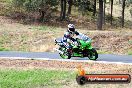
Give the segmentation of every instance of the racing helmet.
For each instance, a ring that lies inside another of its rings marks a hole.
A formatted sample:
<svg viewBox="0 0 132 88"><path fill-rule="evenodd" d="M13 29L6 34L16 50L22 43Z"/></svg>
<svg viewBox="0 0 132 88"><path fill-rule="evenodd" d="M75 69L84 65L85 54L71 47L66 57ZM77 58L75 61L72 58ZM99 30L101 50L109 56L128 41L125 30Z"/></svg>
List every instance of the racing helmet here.
<svg viewBox="0 0 132 88"><path fill-rule="evenodd" d="M68 31L72 33L75 32L75 26L72 24L68 24Z"/></svg>

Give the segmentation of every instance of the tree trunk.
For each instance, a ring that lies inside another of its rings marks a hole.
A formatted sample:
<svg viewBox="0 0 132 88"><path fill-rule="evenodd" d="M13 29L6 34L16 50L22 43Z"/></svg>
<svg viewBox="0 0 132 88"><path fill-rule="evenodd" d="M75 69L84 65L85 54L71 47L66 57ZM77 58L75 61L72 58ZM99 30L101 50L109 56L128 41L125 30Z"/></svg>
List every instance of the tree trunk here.
<svg viewBox="0 0 132 88"><path fill-rule="evenodd" d="M43 0L42 1L40 5L39 12L40 17L39 20L41 22L43 22L44 21L45 13L44 9L43 11L44 7L44 5L43 7L44 3ZM31 3L31 0L28 1Z"/></svg>
<svg viewBox="0 0 132 88"><path fill-rule="evenodd" d="M66 17L66 0L63 0L63 14L62 19L65 19Z"/></svg>
<svg viewBox="0 0 132 88"><path fill-rule="evenodd" d="M60 16L61 20L65 19L66 15L66 0L61 0L61 11Z"/></svg>
<svg viewBox="0 0 132 88"><path fill-rule="evenodd" d="M60 17L62 20L63 10L63 0L61 0L61 4L60 2L61 6L61 10Z"/></svg>
<svg viewBox="0 0 132 88"><path fill-rule="evenodd" d="M68 10L67 14L70 15L71 13L72 6L73 4L73 0L68 0L68 6L69 4L68 9Z"/></svg>
<svg viewBox="0 0 132 88"><path fill-rule="evenodd" d="M106 5L106 0L104 0L104 6L103 17L103 23L105 26L105 10L106 6L105 3Z"/></svg>
<svg viewBox="0 0 132 88"><path fill-rule="evenodd" d="M102 23L103 19L103 0L99 0L99 11L98 18L98 22L97 26L99 30L102 30L102 25L103 21Z"/></svg>
<svg viewBox="0 0 132 88"><path fill-rule="evenodd" d="M94 9L93 14L94 18L96 14L96 0L94 0L94 4L93 9Z"/></svg>
<svg viewBox="0 0 132 88"><path fill-rule="evenodd" d="M81 2L81 0L78 0L78 2Z"/></svg>
<svg viewBox="0 0 132 88"><path fill-rule="evenodd" d="M119 0L119 4L121 4L121 0Z"/></svg>
<svg viewBox="0 0 132 88"><path fill-rule="evenodd" d="M113 0L111 0L111 22L110 22L112 26L113 16Z"/></svg>
<svg viewBox="0 0 132 88"><path fill-rule="evenodd" d="M122 27L124 27L124 17L125 5L125 1L127 0L123 0L122 7L122 20L121 18Z"/></svg>

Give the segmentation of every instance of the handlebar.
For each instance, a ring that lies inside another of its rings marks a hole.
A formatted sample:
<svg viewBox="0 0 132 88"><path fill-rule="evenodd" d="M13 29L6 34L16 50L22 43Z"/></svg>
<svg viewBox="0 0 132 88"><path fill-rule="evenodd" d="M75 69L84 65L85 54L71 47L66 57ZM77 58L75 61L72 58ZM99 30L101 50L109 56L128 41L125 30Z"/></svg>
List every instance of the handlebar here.
<svg viewBox="0 0 132 88"><path fill-rule="evenodd" d="M55 45L59 43L63 43L61 41L57 41L55 38L54 42L55 40Z"/></svg>

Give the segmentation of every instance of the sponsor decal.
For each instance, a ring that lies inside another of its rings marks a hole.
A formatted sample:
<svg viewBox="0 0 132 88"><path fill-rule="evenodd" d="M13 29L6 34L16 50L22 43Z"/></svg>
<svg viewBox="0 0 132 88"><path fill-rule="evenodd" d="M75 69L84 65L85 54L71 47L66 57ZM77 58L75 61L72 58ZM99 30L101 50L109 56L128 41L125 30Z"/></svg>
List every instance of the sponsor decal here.
<svg viewBox="0 0 132 88"><path fill-rule="evenodd" d="M84 69L80 66L78 68L78 73L76 77L76 80L79 85L82 85L88 83L130 83L131 81L131 76L128 74L86 74Z"/></svg>

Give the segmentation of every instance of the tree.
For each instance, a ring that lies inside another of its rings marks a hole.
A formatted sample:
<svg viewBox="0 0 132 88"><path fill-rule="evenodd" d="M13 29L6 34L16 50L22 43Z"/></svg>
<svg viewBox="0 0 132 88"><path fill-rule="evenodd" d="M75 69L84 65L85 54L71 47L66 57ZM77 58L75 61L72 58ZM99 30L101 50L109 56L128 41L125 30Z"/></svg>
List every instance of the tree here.
<svg viewBox="0 0 132 88"><path fill-rule="evenodd" d="M83 13L81 14L84 15L88 12L93 12L93 5L91 1L89 0L78 0L78 10Z"/></svg>
<svg viewBox="0 0 132 88"><path fill-rule="evenodd" d="M125 5L125 1L127 0L123 0L122 7L122 18L121 19L122 27L124 27L124 15Z"/></svg>
<svg viewBox="0 0 132 88"><path fill-rule="evenodd" d="M66 0L61 0L61 12L60 16L61 20L65 19L66 17Z"/></svg>
<svg viewBox="0 0 132 88"><path fill-rule="evenodd" d="M66 17L66 0L64 0L64 6L63 11L63 15L62 19L65 19Z"/></svg>
<svg viewBox="0 0 132 88"><path fill-rule="evenodd" d="M123 3L121 2L123 1L119 0L119 4Z"/></svg>
<svg viewBox="0 0 132 88"><path fill-rule="evenodd" d="M110 22L112 26L113 16L113 0L111 0L111 21Z"/></svg>
<svg viewBox="0 0 132 88"><path fill-rule="evenodd" d="M95 18L96 12L96 0L94 0L93 11L93 15Z"/></svg>
<svg viewBox="0 0 132 88"><path fill-rule="evenodd" d="M61 5L61 10L60 17L62 20L63 10L63 0L61 0L60 7Z"/></svg>
<svg viewBox="0 0 132 88"><path fill-rule="evenodd" d="M12 0L12 5L17 9L18 8L19 9L18 12L24 13L28 15L25 17L30 18L32 13L33 16L35 14L33 13L38 13L38 11L40 16L39 20L43 22L45 20L45 16L46 17L50 18L51 14L51 13L55 11L55 9L58 9L56 8L58 5L58 0Z"/></svg>
<svg viewBox="0 0 132 88"><path fill-rule="evenodd" d="M68 12L67 13L68 15L71 14L72 4L73 6L73 0L68 0Z"/></svg>
<svg viewBox="0 0 132 88"><path fill-rule="evenodd" d="M97 26L99 30L102 30L103 18L103 0L99 0L99 10L98 19Z"/></svg>
<svg viewBox="0 0 132 88"><path fill-rule="evenodd" d="M105 26L105 10L106 6L105 3L106 5L106 0L104 0L104 7L103 12L103 16L104 20L103 18L103 23Z"/></svg>

